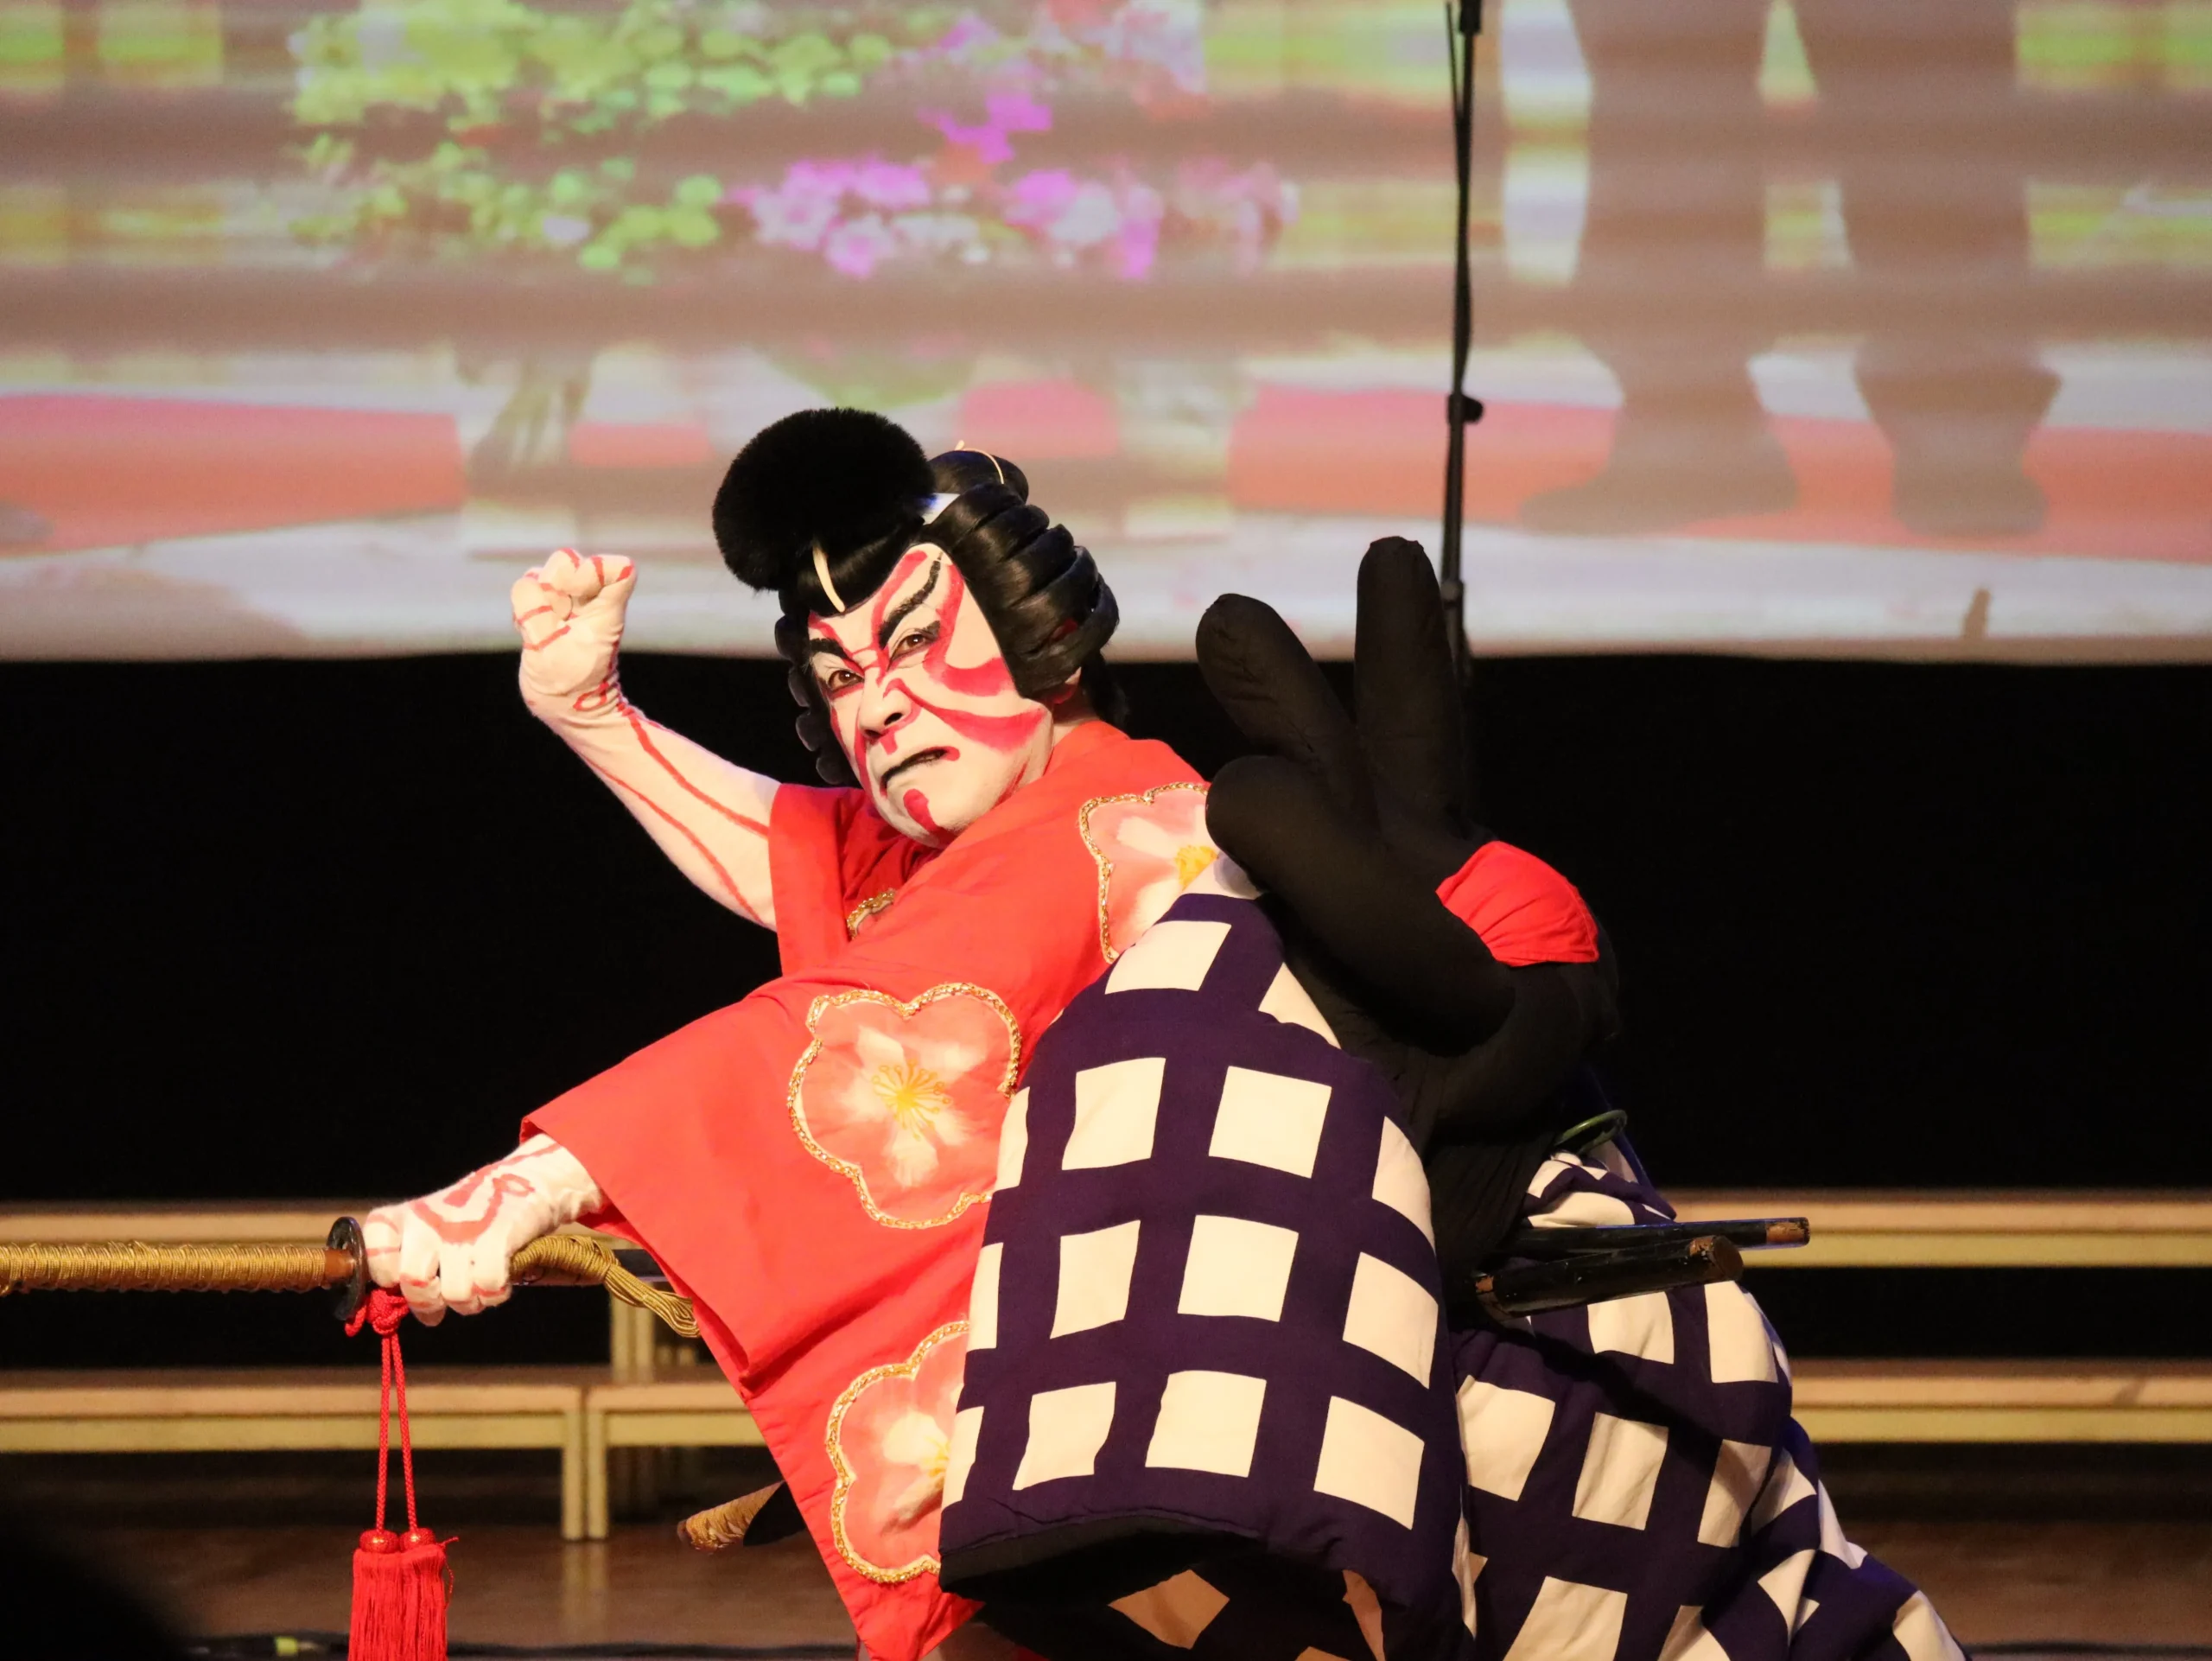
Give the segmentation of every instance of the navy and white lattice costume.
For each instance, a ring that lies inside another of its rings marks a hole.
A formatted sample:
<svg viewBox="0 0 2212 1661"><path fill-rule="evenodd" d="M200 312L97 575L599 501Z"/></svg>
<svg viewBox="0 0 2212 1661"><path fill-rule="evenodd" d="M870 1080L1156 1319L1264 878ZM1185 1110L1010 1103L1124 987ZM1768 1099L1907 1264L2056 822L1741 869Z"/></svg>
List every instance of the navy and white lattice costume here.
<svg viewBox="0 0 2212 1661"><path fill-rule="evenodd" d="M1955 1661L1960 1652L1923 1594L1844 1538L1790 1407L1788 1364L1752 1299L1733 1283L1688 1289L1452 1332L1446 1327L1421 1169L1385 1081L1336 1046L1257 905L1227 891L1235 876L1192 890L1045 1035L1008 1120L977 1282L941 1528L945 1583L987 1600L987 1619L1052 1661ZM1671 1219L1622 1148L1546 1162L1524 1208L1537 1226Z"/></svg>
<svg viewBox="0 0 2212 1661"><path fill-rule="evenodd" d="M1559 1661L1813 1661L1813 1658L1955 1661L1960 1652L1923 1594L1844 1537L1805 1432L1792 1420L1789 1359L1754 1300L1736 1282L1723 1282L1555 1311L1452 1334L1471 1552L1481 1561L1473 1577L1476 1656L1559 1657ZM1531 1184L1525 1219L1537 1227L1671 1222L1675 1216L1622 1145L1607 1142L1586 1158L1563 1153L1546 1162Z"/></svg>

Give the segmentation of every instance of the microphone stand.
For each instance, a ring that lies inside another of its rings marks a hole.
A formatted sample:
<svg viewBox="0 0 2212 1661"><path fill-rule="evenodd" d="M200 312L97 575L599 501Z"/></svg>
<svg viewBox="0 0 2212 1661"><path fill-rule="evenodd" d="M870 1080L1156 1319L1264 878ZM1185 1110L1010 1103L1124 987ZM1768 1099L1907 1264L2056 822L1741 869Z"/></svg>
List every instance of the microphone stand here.
<svg viewBox="0 0 2212 1661"><path fill-rule="evenodd" d="M1471 207L1475 42L1481 29L1481 0L1445 0L1452 91L1457 188L1452 386L1447 400L1448 437L1439 585L1446 618L1447 642L1456 678L1464 688L1469 678L1462 546L1464 511L1465 429L1483 417L1483 404L1465 393L1464 383L1472 337L1472 297L1469 233Z"/></svg>

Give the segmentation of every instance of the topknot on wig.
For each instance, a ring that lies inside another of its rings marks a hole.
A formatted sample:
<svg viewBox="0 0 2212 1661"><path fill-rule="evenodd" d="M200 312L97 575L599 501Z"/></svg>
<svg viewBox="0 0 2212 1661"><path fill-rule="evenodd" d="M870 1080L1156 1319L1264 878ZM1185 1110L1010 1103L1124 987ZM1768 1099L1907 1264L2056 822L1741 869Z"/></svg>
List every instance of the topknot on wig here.
<svg viewBox="0 0 2212 1661"><path fill-rule="evenodd" d="M915 440L899 425L873 412L842 408L803 410L780 419L754 436L732 462L714 501L712 522L718 545L729 569L753 589L779 590L787 602L822 603L814 555L818 548L841 597L849 601L873 589L883 573L873 569L902 550L918 527L935 488L930 462Z"/></svg>

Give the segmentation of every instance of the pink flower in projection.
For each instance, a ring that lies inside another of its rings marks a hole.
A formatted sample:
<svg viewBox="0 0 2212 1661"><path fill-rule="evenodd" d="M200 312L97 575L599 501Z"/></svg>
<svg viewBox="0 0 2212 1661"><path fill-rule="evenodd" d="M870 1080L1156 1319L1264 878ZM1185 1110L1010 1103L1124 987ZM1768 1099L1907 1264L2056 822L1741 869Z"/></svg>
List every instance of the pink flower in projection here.
<svg viewBox="0 0 2212 1661"><path fill-rule="evenodd" d="M1160 786L1142 793L1096 799L1084 805L1078 828L1097 865L1101 947L1107 962L1113 962L1167 910L1182 891L1211 864L1219 853L1205 825L1205 786L1195 783Z"/></svg>
<svg viewBox="0 0 2212 1661"><path fill-rule="evenodd" d="M787 1098L794 1130L810 1153L850 1179L868 1216L889 1227L927 1227L948 1222L988 1193L995 1180L999 1130L1019 1066L1021 1041L1010 1010L995 995L979 986L957 982L932 988L910 1003L868 990L823 996L810 1009L808 1026L815 1037L793 1071Z"/></svg>
<svg viewBox="0 0 2212 1661"><path fill-rule="evenodd" d="M823 244L823 256L832 268L849 277L864 278L871 275L877 264L901 251L901 239L877 215L872 213L839 225L829 233Z"/></svg>
<svg viewBox="0 0 2212 1661"><path fill-rule="evenodd" d="M934 194L925 174L918 167L887 162L873 156L859 161L799 161L790 165L781 183L773 188L747 187L728 192L724 200L741 202L753 212L761 243L820 252L830 266L847 276L865 279L883 262L911 253L934 251L949 239L938 217L912 211L931 207Z"/></svg>
<svg viewBox="0 0 2212 1661"><path fill-rule="evenodd" d="M943 1490L951 1455L954 1420L963 1371L967 1326L961 1321L931 1332L905 1361L874 1368L854 1380L839 1397L830 1416L825 1440L836 1473L831 1510L833 1539L841 1556L859 1573L878 1582L897 1583L937 1569Z"/></svg>
<svg viewBox="0 0 2212 1661"><path fill-rule="evenodd" d="M1007 223L1029 231L1058 264L1071 265L1086 253L1102 256L1117 276L1129 279L1141 277L1151 269L1165 205L1158 192L1124 176L1112 181L1079 180L1065 169L1034 169L1015 180L1006 192L1003 216Z"/></svg>
<svg viewBox="0 0 2212 1661"><path fill-rule="evenodd" d="M1098 29L1083 34L1110 59L1122 64L1147 67L1163 73L1175 90L1188 94L1202 93L1205 86L1203 8L1189 0L1131 0L1116 8Z"/></svg>
<svg viewBox="0 0 2212 1661"><path fill-rule="evenodd" d="M933 200L930 185L919 167L888 163L872 158L852 169L849 189L865 204L881 210L893 211L929 207Z"/></svg>
<svg viewBox="0 0 2212 1661"><path fill-rule="evenodd" d="M856 169L849 162L800 161L791 164L781 184L775 188L741 188L728 192L725 199L742 203L753 213L761 242L810 251L818 249L837 223L844 194L854 182Z"/></svg>
<svg viewBox="0 0 2212 1661"><path fill-rule="evenodd" d="M949 143L969 147L981 162L994 166L1012 159L1011 133L1050 131L1052 124L1051 109L1022 90L988 93L985 100L986 118L981 124L964 124L949 111L919 110L919 118L935 127Z"/></svg>
<svg viewBox="0 0 2212 1661"><path fill-rule="evenodd" d="M969 55L980 60L1004 38L994 26L973 11L963 11L936 42L912 54L917 59L942 58L952 60Z"/></svg>
<svg viewBox="0 0 2212 1661"><path fill-rule="evenodd" d="M1147 275L1156 257L1164 212L1162 199L1157 192L1138 184L1124 187L1122 219L1113 243L1116 275L1131 281Z"/></svg>
<svg viewBox="0 0 2212 1661"><path fill-rule="evenodd" d="M1080 188L1073 175L1065 169L1032 170L1014 181L1006 192L1004 214L1008 224L1045 229L1059 219L1071 206Z"/></svg>

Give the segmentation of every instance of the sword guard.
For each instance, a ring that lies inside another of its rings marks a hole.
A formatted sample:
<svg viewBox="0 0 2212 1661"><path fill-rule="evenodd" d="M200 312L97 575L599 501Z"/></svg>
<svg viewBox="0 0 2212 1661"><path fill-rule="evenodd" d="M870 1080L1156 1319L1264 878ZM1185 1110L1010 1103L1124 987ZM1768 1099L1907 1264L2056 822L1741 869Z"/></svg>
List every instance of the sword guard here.
<svg viewBox="0 0 2212 1661"><path fill-rule="evenodd" d="M342 1254L346 1262L332 1265L344 1271L342 1278L334 1276L333 1312L341 1325L351 1321L366 1301L370 1284L365 1239L360 1223L351 1216L342 1216L334 1221L326 1242L326 1251L334 1257Z"/></svg>

